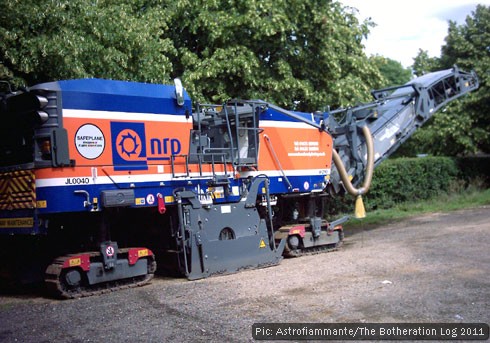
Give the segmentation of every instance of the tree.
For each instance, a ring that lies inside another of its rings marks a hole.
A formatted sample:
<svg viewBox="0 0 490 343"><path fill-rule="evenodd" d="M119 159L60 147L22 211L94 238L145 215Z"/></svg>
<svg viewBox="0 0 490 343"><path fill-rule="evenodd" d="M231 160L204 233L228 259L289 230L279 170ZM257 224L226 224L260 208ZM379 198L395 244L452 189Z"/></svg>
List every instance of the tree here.
<svg viewBox="0 0 490 343"><path fill-rule="evenodd" d="M262 0L208 1L197 1L175 16L175 25L169 25L178 29L172 37L178 51L175 70L183 79L197 99L219 101L234 97L270 99L281 106L306 110L316 110L326 105L343 106L368 99L370 90L380 79L379 71L369 63L362 49L361 39L368 34L369 22L359 24L353 12L343 8L339 3L320 0L307 1L293 0Z"/></svg>
<svg viewBox="0 0 490 343"><path fill-rule="evenodd" d="M41 0L37 1L9 0L2 8L0 15L0 78L30 84L60 79L87 77L109 78L159 83L170 82L172 77L180 77L193 98L199 101L219 102L232 98L262 98L286 107L312 111L328 105L334 107L348 105L369 99L369 90L380 85L381 76L376 67L370 64L362 49L361 39L369 33L370 22L359 23L354 13L337 2L318 0L111 0Z"/></svg>
<svg viewBox="0 0 490 343"><path fill-rule="evenodd" d="M472 15L467 17L464 25L459 26L454 22L449 23L448 35L445 40L446 44L442 47L441 62L441 68L448 68L456 64L463 69L475 71L479 78L480 88L462 101L455 104L448 110L445 130L448 134L448 141L456 140L457 147L462 152L474 152L479 151L490 152L490 98L490 6L478 5ZM454 127L450 121L454 123Z"/></svg>
<svg viewBox="0 0 490 343"><path fill-rule="evenodd" d="M429 57L427 50L419 49L417 56L413 59L414 61L412 68L415 75L420 76L430 72L435 71L439 68L440 63L438 58L434 57Z"/></svg>
<svg viewBox="0 0 490 343"><path fill-rule="evenodd" d="M370 62L377 66L386 81L382 87L388 87L401 85L406 83L410 80L412 76L412 72L410 68L404 68L400 62L381 56L377 55L370 57Z"/></svg>
<svg viewBox="0 0 490 343"><path fill-rule="evenodd" d="M90 77L98 77L155 82L166 81L171 70L170 56L174 50L172 42L162 36L162 24L160 18L165 16L163 10L155 7L148 10L141 10L141 5L131 1L96 1L86 0L66 1L42 0L36 1L10 0L3 4L0 14L0 78L11 80L18 84L31 84L59 79Z"/></svg>
<svg viewBox="0 0 490 343"><path fill-rule="evenodd" d="M474 70L479 78L480 86L478 90L448 105L444 111L437 112L425 128L418 130L401 150L401 154L428 153L439 155L471 154L478 152L490 152L490 119L488 115L490 111L490 76L488 72L490 68L490 7L478 5L462 26L453 22L449 22L448 34L441 50L441 57L437 59L428 57L426 52L420 50L418 55L414 60L414 68L416 73L423 73L439 69L448 69L456 65L464 71Z"/></svg>

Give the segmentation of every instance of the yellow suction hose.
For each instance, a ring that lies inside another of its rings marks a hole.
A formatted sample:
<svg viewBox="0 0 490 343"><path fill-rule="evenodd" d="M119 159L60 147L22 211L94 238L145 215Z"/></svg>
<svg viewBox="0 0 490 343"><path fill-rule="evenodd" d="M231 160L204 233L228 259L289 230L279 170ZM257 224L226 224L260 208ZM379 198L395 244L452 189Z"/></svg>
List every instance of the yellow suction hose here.
<svg viewBox="0 0 490 343"><path fill-rule="evenodd" d="M365 138L367 151L367 162L364 180L363 184L361 188L356 188L353 186L345 167L339 155L334 148L333 153L333 161L338 171L344 186L349 194L356 196L355 213L355 218L363 218L366 216L364 206L362 200L362 195L366 193L370 187L374 168L374 145L371 133L368 127L366 125L361 129Z"/></svg>

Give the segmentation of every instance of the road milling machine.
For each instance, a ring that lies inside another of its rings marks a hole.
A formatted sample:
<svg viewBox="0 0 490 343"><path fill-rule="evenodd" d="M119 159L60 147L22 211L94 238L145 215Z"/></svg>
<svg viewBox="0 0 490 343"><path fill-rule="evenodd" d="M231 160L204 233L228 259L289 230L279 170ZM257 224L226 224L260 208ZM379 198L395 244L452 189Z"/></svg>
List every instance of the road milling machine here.
<svg viewBox="0 0 490 343"><path fill-rule="evenodd" d="M287 110L262 100L232 100L220 105L192 103L178 78L173 86L98 79L82 79L51 82L13 91L7 86L0 96L0 249L2 276L42 280L54 295L64 298L76 298L149 283L157 269L181 274L192 280L218 274L278 264L284 256L293 256L335 248L343 241L342 223L346 218L328 222L325 218L325 200L333 194L347 191L359 199L368 190L374 168L391 154L441 107L478 87L477 76L454 67L415 78L405 85L373 91L373 102L344 109L306 113Z"/></svg>

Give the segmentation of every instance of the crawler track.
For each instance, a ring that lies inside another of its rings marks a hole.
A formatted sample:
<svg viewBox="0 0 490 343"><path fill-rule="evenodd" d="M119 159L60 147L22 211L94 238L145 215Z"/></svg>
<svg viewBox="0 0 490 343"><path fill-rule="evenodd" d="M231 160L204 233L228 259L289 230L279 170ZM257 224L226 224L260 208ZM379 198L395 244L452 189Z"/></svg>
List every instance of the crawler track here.
<svg viewBox="0 0 490 343"><path fill-rule="evenodd" d="M87 297L124 289L142 286L147 284L153 279L156 268L156 262L153 255L145 257L148 261L148 273L144 275L91 285L84 281L80 286L73 287L69 286L64 283L61 276L65 269L63 267L66 260L77 255L65 255L57 258L47 269L45 275L45 284L48 292L53 296L64 299ZM102 255L98 252L89 252L90 259L97 259ZM128 249L119 249L119 254L127 254Z"/></svg>
<svg viewBox="0 0 490 343"><path fill-rule="evenodd" d="M288 244L286 244L283 252L283 256L289 258L299 257L309 255L313 255L322 253L331 252L335 251L342 246L344 237L344 233L341 229L339 232L339 237L340 241L334 244L329 244L307 248L303 248L291 249Z"/></svg>

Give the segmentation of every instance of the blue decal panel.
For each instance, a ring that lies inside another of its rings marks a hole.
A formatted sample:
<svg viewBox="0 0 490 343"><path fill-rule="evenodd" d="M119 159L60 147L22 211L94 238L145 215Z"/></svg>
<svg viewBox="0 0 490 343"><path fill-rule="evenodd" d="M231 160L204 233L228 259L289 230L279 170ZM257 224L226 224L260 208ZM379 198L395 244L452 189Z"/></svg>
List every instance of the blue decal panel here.
<svg viewBox="0 0 490 343"><path fill-rule="evenodd" d="M184 90L184 106L178 106L176 102L175 87L170 85L162 85L123 81L96 79L76 79L57 82L57 86L62 92L64 108L91 110L116 111L142 113L169 114L184 115L186 112L191 110L191 101L187 93ZM38 85L37 88L56 88L52 83Z"/></svg>
<svg viewBox="0 0 490 343"><path fill-rule="evenodd" d="M111 129L112 159L114 169L118 171L131 170L148 170L148 164L153 161L170 163L171 157L179 155L183 149L182 142L176 137L166 136L169 132L165 132L163 127L159 128L156 126L152 127L148 126L144 123L124 122L110 122Z"/></svg>
<svg viewBox="0 0 490 343"><path fill-rule="evenodd" d="M112 152L112 156L115 170L147 170L146 146L145 123L112 122L111 122Z"/></svg>

